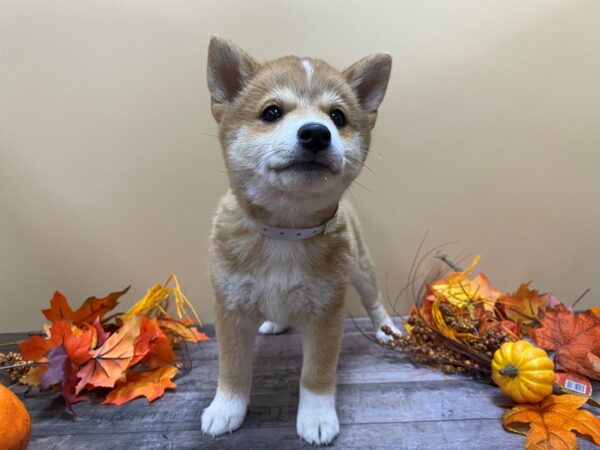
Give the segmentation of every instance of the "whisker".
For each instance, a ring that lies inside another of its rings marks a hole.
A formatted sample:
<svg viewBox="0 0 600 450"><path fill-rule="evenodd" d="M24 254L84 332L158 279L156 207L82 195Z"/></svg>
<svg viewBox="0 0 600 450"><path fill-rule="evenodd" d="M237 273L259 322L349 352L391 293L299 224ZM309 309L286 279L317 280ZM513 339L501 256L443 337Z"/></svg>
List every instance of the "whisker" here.
<svg viewBox="0 0 600 450"><path fill-rule="evenodd" d="M350 186L348 188L348 192L349 192L352 198L354 204L357 211L359 210L358 204L355 197L353 192Z"/></svg>
<svg viewBox="0 0 600 450"><path fill-rule="evenodd" d="M365 162L347 155L345 156L348 160L356 162L361 166L364 167L376 176L378 175L365 163Z"/></svg>
<svg viewBox="0 0 600 450"><path fill-rule="evenodd" d="M378 156L385 157L385 158L389 158L389 155L377 152L369 148L368 153L372 153Z"/></svg>
<svg viewBox="0 0 600 450"><path fill-rule="evenodd" d="M355 183L364 189L371 193L375 193L376 192L367 187L356 180L351 181L354 183Z"/></svg>

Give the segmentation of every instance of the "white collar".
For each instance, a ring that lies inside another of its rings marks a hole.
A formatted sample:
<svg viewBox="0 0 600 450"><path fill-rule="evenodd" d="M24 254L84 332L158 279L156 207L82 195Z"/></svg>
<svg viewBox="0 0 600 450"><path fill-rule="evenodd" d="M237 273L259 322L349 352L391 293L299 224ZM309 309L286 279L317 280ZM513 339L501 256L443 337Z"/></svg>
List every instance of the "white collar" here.
<svg viewBox="0 0 600 450"><path fill-rule="evenodd" d="M321 225L310 228L283 228L270 226L251 218L251 222L256 231L266 237L281 240L303 240L311 238L321 234L326 234L332 230L334 225L337 223L337 211L333 217Z"/></svg>

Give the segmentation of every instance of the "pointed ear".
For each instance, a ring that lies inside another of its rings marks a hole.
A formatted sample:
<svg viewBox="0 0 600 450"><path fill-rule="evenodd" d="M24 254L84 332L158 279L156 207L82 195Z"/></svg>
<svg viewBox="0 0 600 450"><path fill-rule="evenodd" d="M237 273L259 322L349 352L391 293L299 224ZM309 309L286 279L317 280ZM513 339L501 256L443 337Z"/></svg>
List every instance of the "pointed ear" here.
<svg viewBox="0 0 600 450"><path fill-rule="evenodd" d="M210 41L208 53L207 76L209 89L214 103L223 103L230 102L236 97L246 84L253 76L259 65L244 51L232 42L219 37L213 36Z"/></svg>
<svg viewBox="0 0 600 450"><path fill-rule="evenodd" d="M370 112L375 112L383 100L390 76L392 61L392 56L388 53L377 53L365 57L353 64L342 73L355 92L363 109Z"/></svg>

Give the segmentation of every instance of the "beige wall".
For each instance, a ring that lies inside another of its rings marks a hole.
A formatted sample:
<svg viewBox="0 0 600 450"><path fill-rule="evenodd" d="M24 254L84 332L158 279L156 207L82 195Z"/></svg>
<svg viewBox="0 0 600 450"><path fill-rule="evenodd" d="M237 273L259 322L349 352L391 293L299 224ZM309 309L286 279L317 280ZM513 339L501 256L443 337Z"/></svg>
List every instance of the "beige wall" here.
<svg viewBox="0 0 600 450"><path fill-rule="evenodd" d="M454 254L463 249L484 254L481 266L501 289L511 289L524 279L571 302L586 286L595 288L582 305L600 304L595 283L599 279L600 167L600 1L396 1L158 1L2 0L0 10L0 331L40 328L41 310L57 287L76 303L89 294L100 294L133 283L128 303L170 272L178 274L204 318L211 322L212 296L206 273L206 244L213 209L226 184L205 82L205 59L209 34L232 38L260 60L290 53L322 57L341 67L372 51L387 50L394 54L393 75L374 135L374 153L367 163L374 173L365 170L353 191L382 283L388 271L388 291L396 292L405 279L411 259L424 232L430 230L428 246L459 238L463 243L447 250ZM363 314L352 293L351 307L355 314Z"/></svg>

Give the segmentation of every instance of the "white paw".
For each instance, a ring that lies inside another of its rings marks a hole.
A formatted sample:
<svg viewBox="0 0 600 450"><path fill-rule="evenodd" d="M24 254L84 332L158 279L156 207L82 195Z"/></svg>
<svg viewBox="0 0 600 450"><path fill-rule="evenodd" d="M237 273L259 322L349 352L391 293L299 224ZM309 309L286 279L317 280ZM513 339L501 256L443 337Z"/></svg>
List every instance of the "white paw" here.
<svg viewBox="0 0 600 450"><path fill-rule="evenodd" d="M317 445L326 445L332 443L335 438L339 433L339 423L335 407L335 401L334 394L317 394L310 391L301 385L300 390L300 400L297 419L297 435L310 444Z"/></svg>
<svg viewBox="0 0 600 450"><path fill-rule="evenodd" d="M265 335L278 334L282 333L287 330L288 327L285 325L281 325L271 321L266 321L262 323L262 324L259 328L259 333Z"/></svg>
<svg viewBox="0 0 600 450"><path fill-rule="evenodd" d="M228 394L218 389L212 402L203 412L201 420L202 424L202 432L215 437L228 432L230 433L240 427L244 420L248 403L247 397L239 395Z"/></svg>
<svg viewBox="0 0 600 450"><path fill-rule="evenodd" d="M387 345L393 340L392 336L385 333L381 328L380 325L375 333L376 340L381 344ZM381 326L387 326L391 329L392 333L398 335L402 335L402 332L399 330L390 322Z"/></svg>

